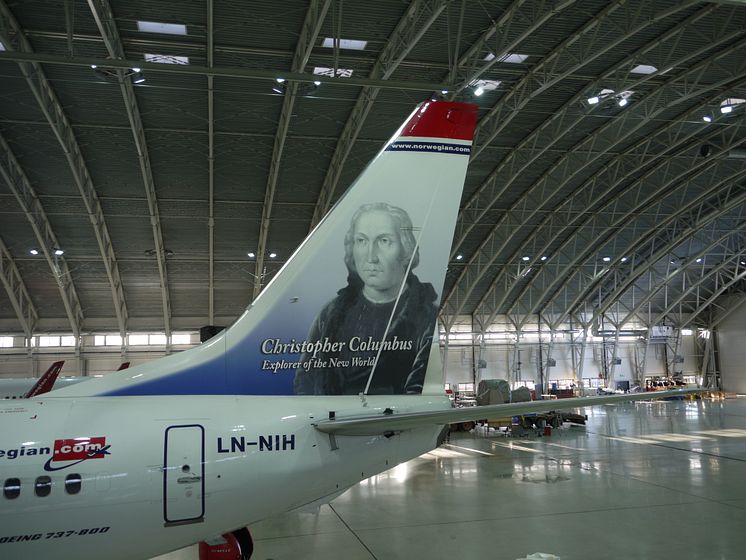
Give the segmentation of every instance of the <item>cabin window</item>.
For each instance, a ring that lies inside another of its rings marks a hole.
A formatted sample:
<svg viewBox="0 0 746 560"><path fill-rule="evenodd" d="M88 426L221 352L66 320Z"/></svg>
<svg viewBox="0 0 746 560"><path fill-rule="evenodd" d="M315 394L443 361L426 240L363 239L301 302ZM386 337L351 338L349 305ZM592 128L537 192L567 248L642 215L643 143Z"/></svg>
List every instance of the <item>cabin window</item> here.
<svg viewBox="0 0 746 560"><path fill-rule="evenodd" d="M66 493L73 495L79 493L81 489L82 479L80 474L75 473L67 475L65 479L65 489Z"/></svg>
<svg viewBox="0 0 746 560"><path fill-rule="evenodd" d="M35 487L35 494L39 497L44 497L48 496L51 492L52 482L50 476L40 476L36 478Z"/></svg>
<svg viewBox="0 0 746 560"><path fill-rule="evenodd" d="M13 499L17 498L20 494L21 487L21 483L19 478L9 478L5 480L3 489L4 497L7 499Z"/></svg>

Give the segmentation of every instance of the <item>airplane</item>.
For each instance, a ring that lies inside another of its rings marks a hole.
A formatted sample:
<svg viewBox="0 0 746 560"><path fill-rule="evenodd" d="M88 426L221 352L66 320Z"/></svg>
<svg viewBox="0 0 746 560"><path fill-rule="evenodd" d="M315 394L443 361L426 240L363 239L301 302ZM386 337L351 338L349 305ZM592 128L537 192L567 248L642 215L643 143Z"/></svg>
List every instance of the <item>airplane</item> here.
<svg viewBox="0 0 746 560"><path fill-rule="evenodd" d="M52 364L40 378L16 379L17 378L0 379L0 398L7 399L28 398L49 392L52 388L60 373L65 361L57 361Z"/></svg>
<svg viewBox="0 0 746 560"><path fill-rule="evenodd" d="M18 559L53 557L91 559L105 555L109 560L149 558L232 532L238 540L249 538L245 526L277 513L327 502L359 482L433 449L444 425L453 422L651 398L651 393L517 403L454 409L444 391L436 319L477 117L476 105L434 100L420 104L255 300L230 327L198 347L30 399L0 404L0 557ZM658 398L687 394L687 390L656 392Z"/></svg>
<svg viewBox="0 0 746 560"><path fill-rule="evenodd" d="M41 378L8 378L0 379L0 399L22 399L40 395L49 391L91 379L90 377L80 376L72 376L58 377L64 361L53 363ZM130 362L123 362L116 371L120 371L129 367ZM43 383L44 390L34 389ZM53 369L59 364L59 369L52 375Z"/></svg>

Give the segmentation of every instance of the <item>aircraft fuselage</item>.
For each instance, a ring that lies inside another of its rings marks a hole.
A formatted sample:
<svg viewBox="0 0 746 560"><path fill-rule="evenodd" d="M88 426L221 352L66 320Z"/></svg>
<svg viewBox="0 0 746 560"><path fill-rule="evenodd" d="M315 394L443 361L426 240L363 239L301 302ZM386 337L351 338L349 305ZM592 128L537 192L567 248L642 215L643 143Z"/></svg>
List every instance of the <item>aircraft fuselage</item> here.
<svg viewBox="0 0 746 560"><path fill-rule="evenodd" d="M63 398L31 399L0 404L5 429L0 437L0 480L4 495L0 499L0 556L7 558L41 558L48 554L65 558L99 557L95 551L106 550L106 558L144 558L175 549L337 493L362 480L433 448L439 428L426 427L392 436L331 438L312 427L314 420L327 419L332 410L338 418L353 414L374 414L389 406L400 412L449 408L448 398L419 396L355 397L289 397L201 396L193 398L152 396L134 400L125 397Z"/></svg>

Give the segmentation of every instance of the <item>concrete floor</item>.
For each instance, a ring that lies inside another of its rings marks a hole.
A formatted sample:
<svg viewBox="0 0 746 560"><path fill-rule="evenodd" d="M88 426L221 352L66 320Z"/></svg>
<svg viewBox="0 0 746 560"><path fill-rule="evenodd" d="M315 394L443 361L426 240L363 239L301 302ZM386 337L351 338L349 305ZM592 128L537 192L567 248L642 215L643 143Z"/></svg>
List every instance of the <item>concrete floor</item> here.
<svg viewBox="0 0 746 560"><path fill-rule="evenodd" d="M520 559L541 552L566 560L637 559L733 559L746 557L746 398L717 402L655 402L589 408L587 427L563 427L548 437L513 439L454 433L449 444L355 486L316 514L298 513L274 517L250 527L255 543L254 560L343 559L347 560L440 559ZM193 549L160 557L164 560L197 558Z"/></svg>

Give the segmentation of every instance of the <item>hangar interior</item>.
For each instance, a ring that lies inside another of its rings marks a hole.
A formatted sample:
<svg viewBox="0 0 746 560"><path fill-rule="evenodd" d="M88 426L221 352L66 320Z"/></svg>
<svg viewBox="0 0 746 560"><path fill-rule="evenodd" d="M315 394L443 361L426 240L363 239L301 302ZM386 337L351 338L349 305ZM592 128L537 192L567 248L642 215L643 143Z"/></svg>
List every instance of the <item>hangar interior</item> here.
<svg viewBox="0 0 746 560"><path fill-rule="evenodd" d="M418 102L435 97L477 103L479 119L438 318L447 384L456 392L473 393L480 379L504 378L514 385L571 387L580 390L673 378L735 393L745 393L746 257L746 5L739 1L519 0L317 0L277 3L78 0L0 1L0 377L38 377L54 360L65 359L64 375L106 375L127 360L137 364L199 344L201 327L230 325L256 297Z"/></svg>
<svg viewBox="0 0 746 560"><path fill-rule="evenodd" d="M56 358L67 359L65 374L102 375L122 362L146 360L196 344L200 326L230 324L252 300L416 104L435 95L480 105L478 128L441 303L441 344L450 348L446 379L455 388L500 374L514 383L641 384L650 376L686 375L710 386L743 391L737 350L719 342L738 336L746 259L743 253L744 123L744 6L731 2L520 2L386 1L373 4L336 0L291 3L281 10L268 3L158 2L0 2L2 163L1 208L0 375L37 376Z"/></svg>

